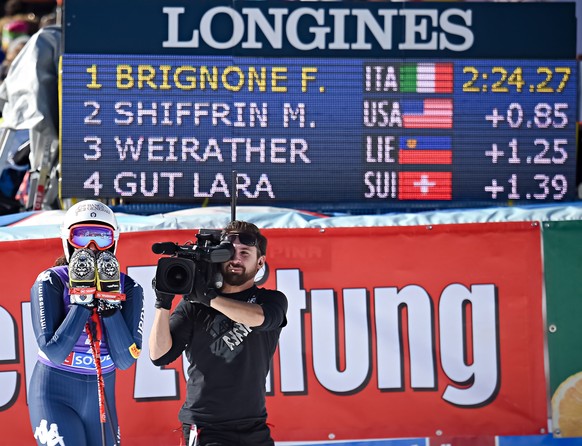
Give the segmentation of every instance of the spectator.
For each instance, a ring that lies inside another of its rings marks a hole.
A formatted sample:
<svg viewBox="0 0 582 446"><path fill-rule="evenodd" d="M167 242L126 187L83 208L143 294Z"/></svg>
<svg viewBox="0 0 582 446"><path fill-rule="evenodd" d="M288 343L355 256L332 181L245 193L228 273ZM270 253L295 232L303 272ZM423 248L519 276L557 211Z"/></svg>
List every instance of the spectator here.
<svg viewBox="0 0 582 446"><path fill-rule="evenodd" d="M10 67L12 63L24 46L30 39L30 36L24 35L16 38L9 44L7 49L5 58L0 65L0 83L3 82L7 75Z"/></svg>
<svg viewBox="0 0 582 446"><path fill-rule="evenodd" d="M19 37L26 36L30 37L36 30L37 26L28 21L19 19L10 21L4 24L2 28L2 39L1 48L6 56L10 45L15 39Z"/></svg>

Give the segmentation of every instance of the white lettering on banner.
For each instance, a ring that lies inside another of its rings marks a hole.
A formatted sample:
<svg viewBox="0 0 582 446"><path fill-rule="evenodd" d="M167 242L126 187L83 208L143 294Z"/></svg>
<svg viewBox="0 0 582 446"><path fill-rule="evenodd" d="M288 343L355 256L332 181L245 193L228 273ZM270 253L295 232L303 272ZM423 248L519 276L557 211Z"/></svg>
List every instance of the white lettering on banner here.
<svg viewBox="0 0 582 446"><path fill-rule="evenodd" d="M376 319L381 318L382 323L377 325L378 361L378 385L381 390L395 389L404 390L403 364L404 354L402 350L402 316L401 307L406 306L409 321L408 330L410 365L410 384L413 389L436 389L436 374L434 344L434 313L431 299L427 292L419 286L409 285L399 291L395 287L385 288L376 288L375 293L375 307Z"/></svg>
<svg viewBox="0 0 582 446"><path fill-rule="evenodd" d="M394 390L403 392L408 384L412 389L439 392L447 403L460 407L473 407L487 405L496 397L500 384L500 370L497 291L494 284L463 285L451 284L444 289L438 298L432 298L421 285L409 285L399 289L395 287L376 287L372 293L366 288L343 289L341 300L332 289L306 290L302 288L302 274L300 269L276 270L276 288L288 296L287 326L282 331L279 343L280 369L280 392L284 394L307 394L308 368L312 360L314 373L320 385L330 392L341 394L353 394L370 385L374 353L377 359L377 388L381 391ZM147 355L140 355L136 365L134 398L142 401L150 399L176 399L180 397L176 369L155 367ZM157 268L153 266L128 267L128 273L144 288L144 308L143 331L146 344L153 323L155 297L150 284ZM15 327L13 318L0 306L0 360L16 360ZM0 372L0 409L13 401L20 385L17 372ZM30 321L23 317L24 349L28 381L35 360L37 348ZM439 365L449 381L440 390L437 371ZM306 339L305 314L309 310L312 338ZM305 356L307 341L312 343L312 359ZM266 383L270 392L274 382L270 374ZM344 339L342 352L338 334L343 331ZM187 363L184 359L182 374L186 376ZM31 312L27 302L22 308L23 312ZM408 356L410 364L406 368L404 362ZM402 373L409 369L408 380ZM434 310L438 302L438 319ZM372 321L370 310L372 304L374 309ZM404 340L408 340L406 356ZM344 324L341 331L338 320Z"/></svg>
<svg viewBox="0 0 582 446"><path fill-rule="evenodd" d="M0 306L0 338L3 342L0 342L0 363L7 362L13 362L17 359L16 346L16 337L17 331L15 321L7 310ZM4 410L11 406L14 402L19 390L20 379L17 371L2 371L0 374L0 410Z"/></svg>
<svg viewBox="0 0 582 446"><path fill-rule="evenodd" d="M460 284L451 284L442 292L439 304L440 363L445 373L458 387L447 385L442 398L454 405L467 407L485 404L497 394L499 383L499 337L497 331L497 297L494 285L473 285L470 290ZM434 344L434 315L432 300L426 291L419 286L410 285L399 291L395 288L379 288L375 290L376 319L381 318L383 323L377 325L378 359L378 384L380 389L404 389L402 339L400 307L406 306L408 317L408 331L410 362L410 382L413 389L437 389ZM466 323L466 310L470 310L471 324ZM467 339L467 325L471 326L472 337ZM467 358L467 349L470 345L472 352L471 358Z"/></svg>
<svg viewBox="0 0 582 446"><path fill-rule="evenodd" d="M179 35L188 35L188 31L180 28L180 16L186 13L186 7L163 7L162 12L168 16L168 37L162 44L164 48L198 48L203 43L212 48L221 50L233 48L240 44L243 49L263 49L263 43L257 40L258 28L272 49L283 49L283 40L287 40L292 47L303 51L332 49L333 50L370 50L374 42L384 50L393 50L393 37L404 40L396 44L399 50L447 50L462 52L471 48L474 42L474 35L471 29L472 23L472 11L450 8L440 11L436 9L410 9L380 8L374 11L361 8L324 8L301 7L290 11L288 8L268 8L268 18L260 8L242 8L241 12L227 6L217 6L204 12L199 23L199 29L192 29L190 40L180 40ZM230 35L224 40L217 40L214 35L213 21L219 16L224 16L230 23ZM355 42L347 42L346 21L355 20ZM301 40L299 30L304 22L315 23L308 28L309 36ZM404 29L403 35L394 33L396 19L400 20Z"/></svg>
<svg viewBox="0 0 582 446"><path fill-rule="evenodd" d="M370 338L367 289L348 289L343 291L343 308L344 316L345 366L340 372L338 334L339 330L335 311L337 304L333 290L315 290L311 292L311 302L313 345L313 362L315 375L322 386L332 392L339 393L350 393L365 385L371 373L370 348Z"/></svg>
<svg viewBox="0 0 582 446"><path fill-rule="evenodd" d="M287 270L277 270L276 276L277 280L277 289L284 293L288 298L287 325L281 332L279 343L281 371L285 369L285 373L281 373L281 391L286 394L305 394L307 390L306 381L307 373L304 355L305 336L304 313L307 309L307 302L306 291L301 288L301 275L299 269L289 269Z"/></svg>
<svg viewBox="0 0 582 446"><path fill-rule="evenodd" d="M439 313L441 336L441 364L446 375L459 386L447 385L442 398L455 406L476 406L486 404L497 394L499 385L499 339L497 319L497 293L494 285L473 285L470 290L459 284L451 284L443 291L439 304ZM466 339L466 322L465 309L468 305L470 309L471 324L473 336L470 340ZM472 345L472 358L464 358L467 345Z"/></svg>
<svg viewBox="0 0 582 446"><path fill-rule="evenodd" d="M444 400L457 406L468 407L486 404L495 397L499 384L499 345L496 290L494 284L474 285L469 289L459 284L451 284L441 293L439 310L440 358L445 375L454 383L447 386L443 395ZM435 347L435 318L432 299L422 287L410 284L399 291L394 287L374 289L374 294L378 368L378 386L380 390L404 390L405 381L401 373L404 368L404 353L401 348L403 336L401 320L403 305L407 308L410 364L410 386L415 389L437 390ZM366 289L348 289L343 291L343 318L345 325L345 365L341 372L338 362L338 346L334 290L311 290L311 313L313 340L313 362L316 375L321 385L332 392L353 393L365 386L371 372L370 321ZM304 331L293 325L294 318L302 320L301 312L307 307L304 290L300 289L299 271L287 270L285 275L277 276L279 289L287 295L290 304L287 316L290 324L282 333L279 345L281 357L287 360L281 363L281 391L299 392L306 388L305 359L301 356ZM471 338L467 335L466 311L471 317ZM282 366L295 361L295 365L286 369ZM469 346L472 351L471 357L467 358ZM300 303L291 306L295 300Z"/></svg>

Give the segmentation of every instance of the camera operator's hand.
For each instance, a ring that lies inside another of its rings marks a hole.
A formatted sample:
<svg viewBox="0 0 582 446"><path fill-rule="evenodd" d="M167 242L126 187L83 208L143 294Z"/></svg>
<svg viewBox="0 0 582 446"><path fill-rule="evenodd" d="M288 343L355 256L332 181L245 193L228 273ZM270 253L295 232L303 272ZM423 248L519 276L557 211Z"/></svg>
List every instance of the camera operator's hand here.
<svg viewBox="0 0 582 446"><path fill-rule="evenodd" d="M171 310L172 302L175 295L161 292L156 289L156 279L155 276L152 280L152 288L154 289L156 296L155 304L155 308Z"/></svg>
<svg viewBox="0 0 582 446"><path fill-rule="evenodd" d="M194 286L192 292L184 298L190 302L202 304L206 306L210 306L210 301L218 296L218 291L214 287L213 280L214 274L217 264L203 264L196 267L196 271L194 281Z"/></svg>

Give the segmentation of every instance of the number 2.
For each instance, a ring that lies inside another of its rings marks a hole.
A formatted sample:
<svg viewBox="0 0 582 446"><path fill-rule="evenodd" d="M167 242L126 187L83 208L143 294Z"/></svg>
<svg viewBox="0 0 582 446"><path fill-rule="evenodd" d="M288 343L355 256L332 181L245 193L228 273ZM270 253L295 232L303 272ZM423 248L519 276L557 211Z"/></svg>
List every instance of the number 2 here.
<svg viewBox="0 0 582 446"><path fill-rule="evenodd" d="M90 114L85 117L84 119L84 123L87 124L92 124L97 125L101 124L102 120L96 118L99 113L100 109L100 105L98 102L94 101L85 101L84 104L85 107L93 107L93 109Z"/></svg>

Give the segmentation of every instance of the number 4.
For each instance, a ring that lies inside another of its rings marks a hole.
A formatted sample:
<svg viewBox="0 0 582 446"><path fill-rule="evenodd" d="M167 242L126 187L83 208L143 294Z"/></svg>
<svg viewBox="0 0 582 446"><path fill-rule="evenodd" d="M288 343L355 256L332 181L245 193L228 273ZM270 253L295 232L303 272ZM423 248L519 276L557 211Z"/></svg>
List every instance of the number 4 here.
<svg viewBox="0 0 582 446"><path fill-rule="evenodd" d="M94 193L94 196L99 196L99 192L103 187L103 186L100 182L100 175L99 171L95 171L84 183L83 187L85 188L83 189L92 189Z"/></svg>

